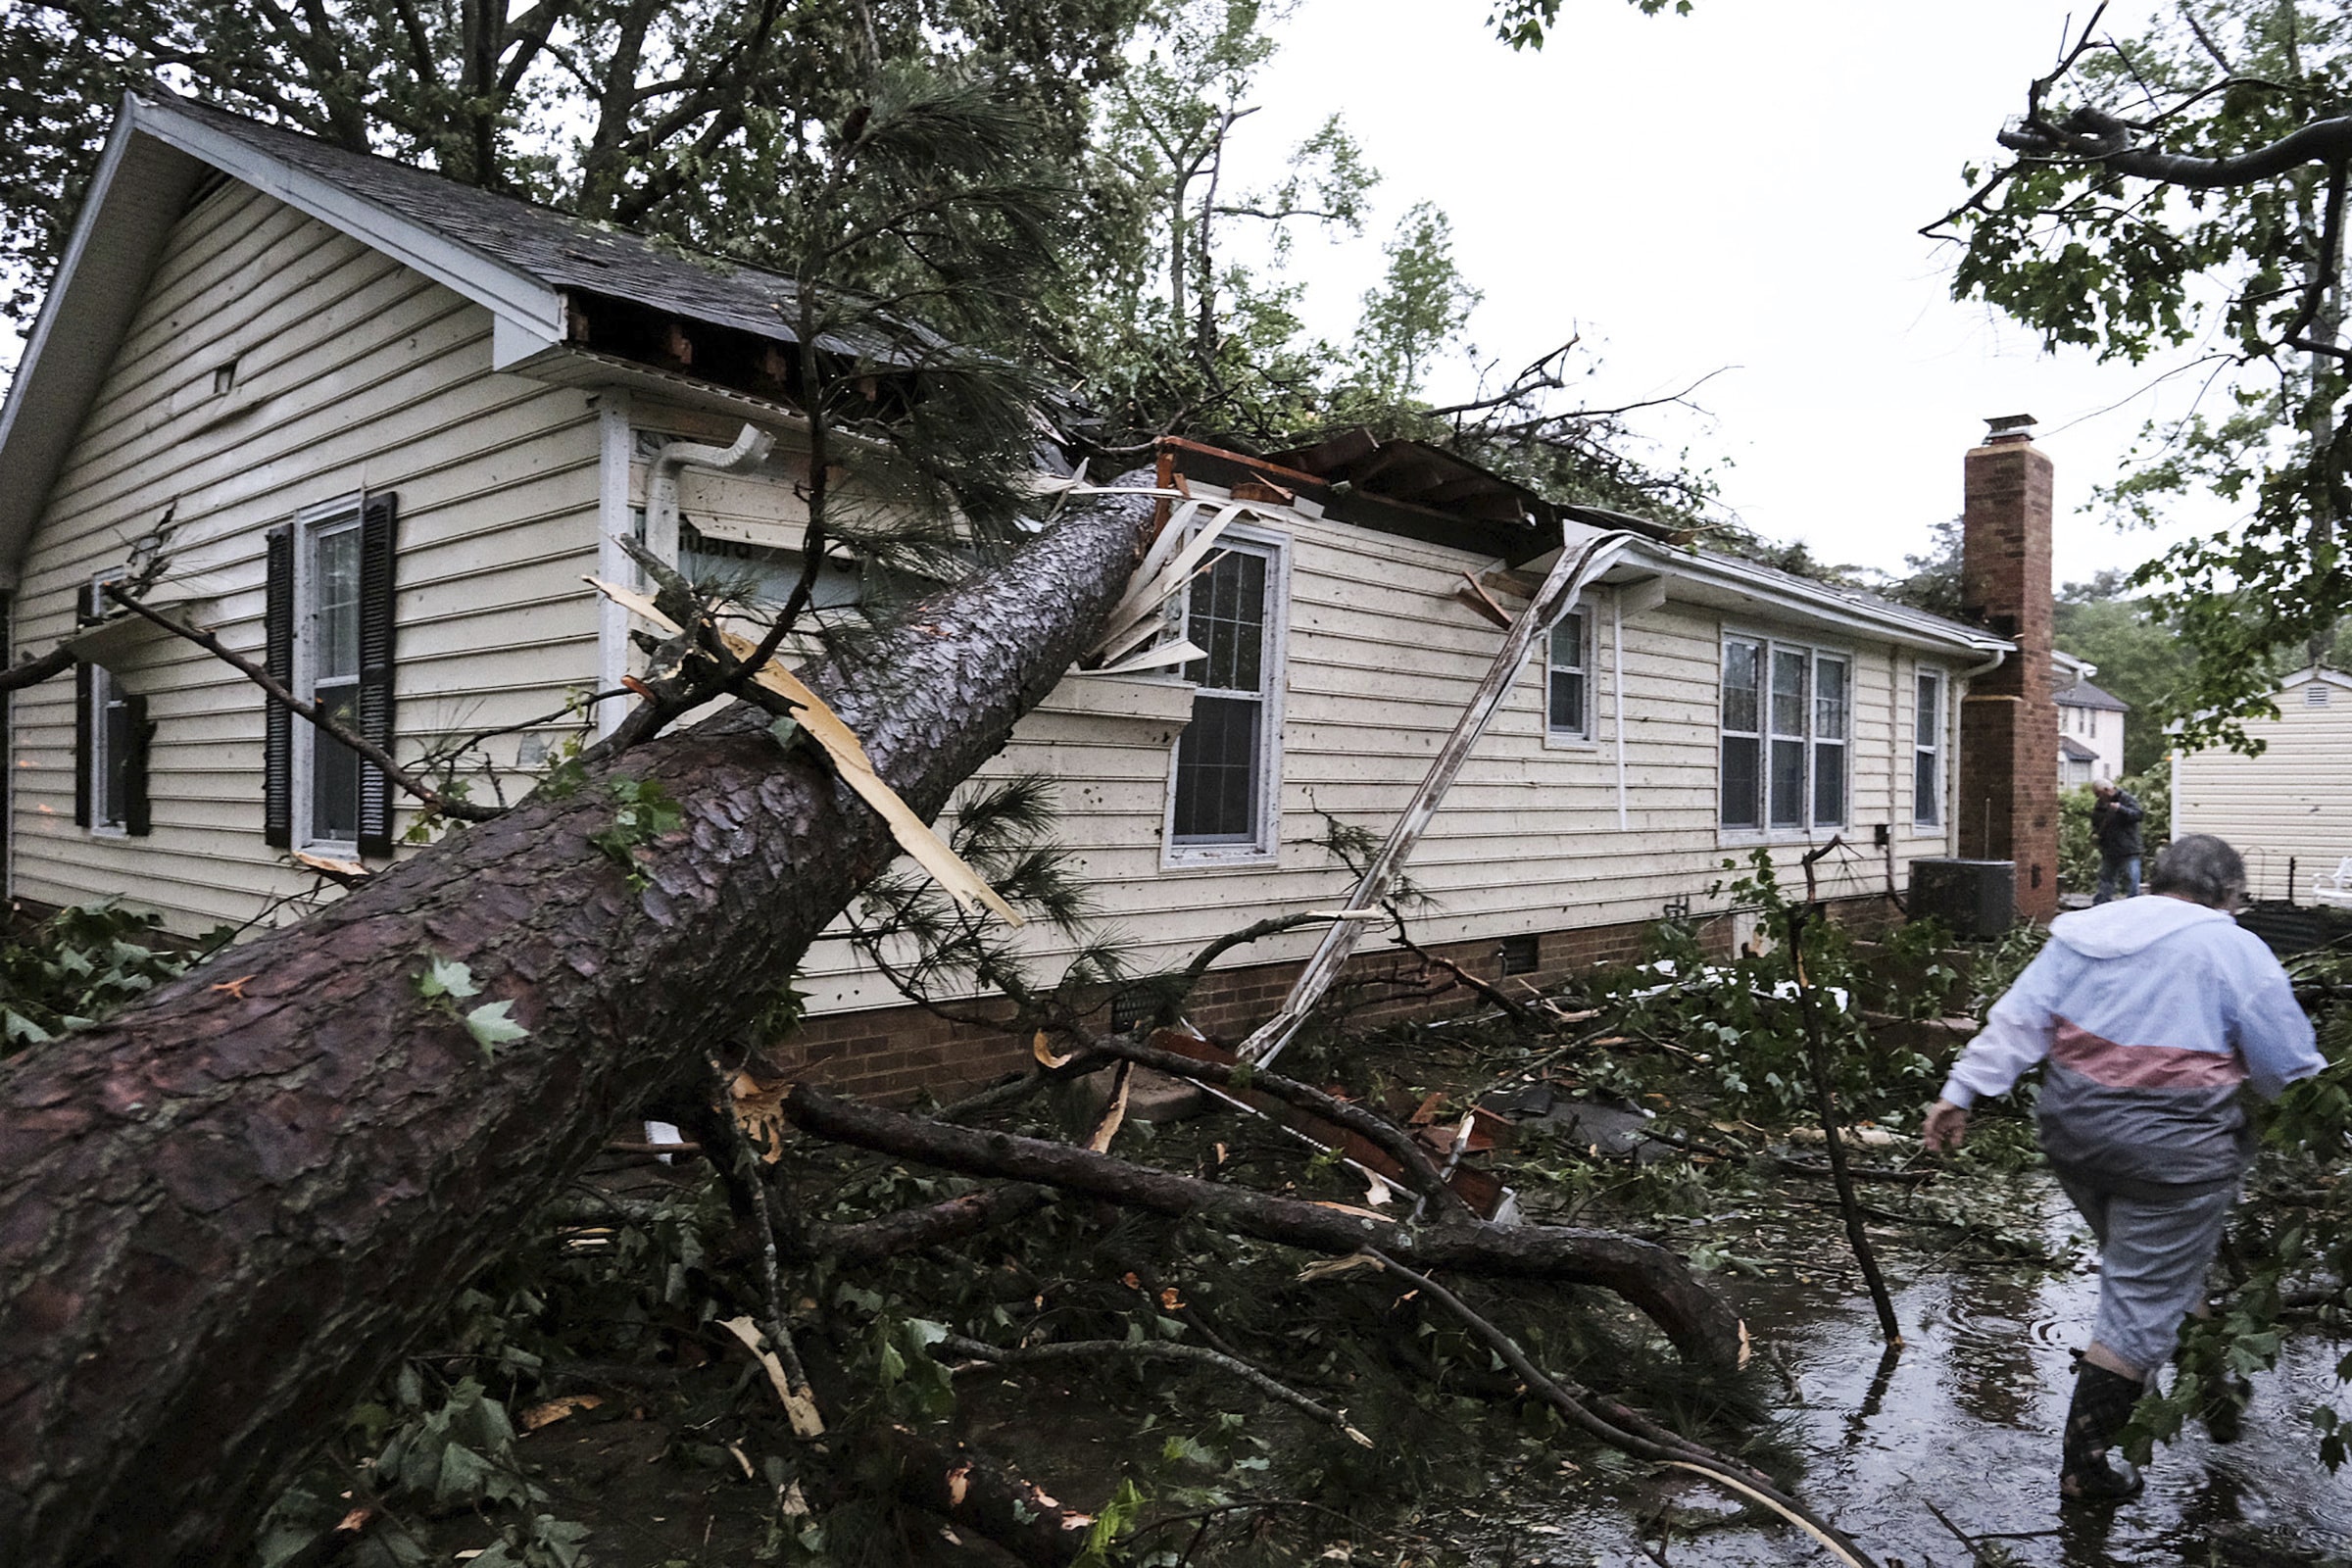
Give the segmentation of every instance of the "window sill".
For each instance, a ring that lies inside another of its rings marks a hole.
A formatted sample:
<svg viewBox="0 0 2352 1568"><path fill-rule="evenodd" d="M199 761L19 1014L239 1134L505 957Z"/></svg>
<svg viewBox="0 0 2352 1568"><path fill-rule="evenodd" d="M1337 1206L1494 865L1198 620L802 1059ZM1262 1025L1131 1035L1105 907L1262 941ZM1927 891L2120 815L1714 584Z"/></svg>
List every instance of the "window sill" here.
<svg viewBox="0 0 2352 1568"><path fill-rule="evenodd" d="M126 824L119 823L92 824L87 830L90 837L108 839L125 839L129 836Z"/></svg>
<svg viewBox="0 0 2352 1568"><path fill-rule="evenodd" d="M1602 748L1602 743L1593 736L1562 734L1546 731L1544 738L1544 750L1583 753L1598 753Z"/></svg>
<svg viewBox="0 0 2352 1568"><path fill-rule="evenodd" d="M1832 837L1851 831L1846 824L1821 826L1809 829L1795 828L1753 829L1718 827L1717 842L1719 848L1752 848L1762 846L1817 846L1827 843Z"/></svg>
<svg viewBox="0 0 2352 1568"><path fill-rule="evenodd" d="M1261 869L1276 866L1279 862L1279 851L1276 847L1250 845L1228 846L1178 846L1167 849L1161 857L1160 867L1163 871L1210 871L1222 869Z"/></svg>

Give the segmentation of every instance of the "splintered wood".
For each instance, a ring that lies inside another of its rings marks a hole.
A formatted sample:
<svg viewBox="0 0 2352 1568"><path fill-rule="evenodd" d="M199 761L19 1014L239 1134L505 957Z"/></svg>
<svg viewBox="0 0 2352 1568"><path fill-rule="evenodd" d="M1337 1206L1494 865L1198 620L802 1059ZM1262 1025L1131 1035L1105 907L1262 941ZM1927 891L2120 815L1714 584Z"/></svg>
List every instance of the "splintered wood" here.
<svg viewBox="0 0 2352 1568"><path fill-rule="evenodd" d="M934 832L878 774L857 735L814 692L772 658L752 675L761 687L785 699L803 727L828 756L841 779L883 817L901 848L940 884L961 909L982 905L1013 926L1024 925L1024 919ZM642 593L590 577L586 579L599 593L674 637L683 630ZM747 662L759 652L757 643L713 626L722 645L737 661Z"/></svg>

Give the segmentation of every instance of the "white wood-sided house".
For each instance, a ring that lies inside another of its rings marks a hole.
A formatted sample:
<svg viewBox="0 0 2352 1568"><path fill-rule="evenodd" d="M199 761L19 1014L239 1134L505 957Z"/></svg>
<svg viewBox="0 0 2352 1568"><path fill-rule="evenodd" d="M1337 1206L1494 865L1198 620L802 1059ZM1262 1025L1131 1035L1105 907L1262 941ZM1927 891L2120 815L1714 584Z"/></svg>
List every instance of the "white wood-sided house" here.
<svg viewBox="0 0 2352 1568"><path fill-rule="evenodd" d="M2059 722L2059 781L2063 788L2079 788L2100 781L2112 781L2124 775L2124 738L2131 706L2091 683L2097 667L2060 651L2052 657L2054 697Z"/></svg>
<svg viewBox="0 0 2352 1568"><path fill-rule="evenodd" d="M406 804L308 724L273 722L260 690L190 644L149 628L86 623L95 584L124 570L129 542L172 514L173 579L155 595L408 756L440 735L544 720L491 742L515 790L583 718L563 709L629 669L628 620L581 580L629 573L614 539L641 526L657 460L673 441L727 446L748 425L776 439L773 454L731 469L675 464L678 525L649 530L657 551L797 571L801 427L772 371L791 285L160 95L127 102L0 418L0 577L12 658L80 637L84 672L16 693L7 724L6 891L36 906L121 896L188 932L246 919L315 883L289 857L400 855ZM1265 459L1169 442L1161 465L1199 498L1249 500L1175 613L1204 659L1129 675L1073 674L1024 725L996 767L1056 778L1063 833L1102 910L1148 960L1179 961L1205 940L1264 914L1330 906L1349 880L1322 844L1328 816L1385 833L1503 637L1481 594L1514 613L1549 553L1612 527L1643 536L1538 649L1415 857L1424 942L1519 969L1552 970L1673 906L1713 909L1726 857L1844 841L1819 867L1825 897L1875 898L1904 885L1911 858L1952 855L1958 715L1970 676L2013 652L1990 632L1678 543L1655 526L1546 503L1431 448L1353 437ZM841 942L814 951L799 983L820 1022L898 1002ZM1275 974L1313 945L1310 931L1232 955L1236 976ZM1237 977L1232 1006L1272 1008Z"/></svg>
<svg viewBox="0 0 2352 1568"><path fill-rule="evenodd" d="M2172 755L2172 834L2210 833L2224 838L2245 856L2252 897L2310 903L2322 878L2340 893L2334 878L2342 862L2352 856L2352 674L2324 667L2308 667L2286 676L2271 699L2279 716L2245 720L2245 733L2265 746L2259 757L2216 748Z"/></svg>

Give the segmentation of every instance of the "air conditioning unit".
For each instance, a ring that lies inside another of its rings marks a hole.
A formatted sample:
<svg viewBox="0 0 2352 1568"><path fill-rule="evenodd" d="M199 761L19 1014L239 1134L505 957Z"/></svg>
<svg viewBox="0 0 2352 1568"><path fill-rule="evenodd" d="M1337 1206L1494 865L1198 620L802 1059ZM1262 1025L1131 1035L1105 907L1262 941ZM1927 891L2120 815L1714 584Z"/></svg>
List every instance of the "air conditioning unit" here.
<svg viewBox="0 0 2352 1568"><path fill-rule="evenodd" d="M1933 917L1962 938L1992 941L2007 932L2016 921L2016 869L2014 861L1925 858L1912 860L1908 914L1913 919Z"/></svg>

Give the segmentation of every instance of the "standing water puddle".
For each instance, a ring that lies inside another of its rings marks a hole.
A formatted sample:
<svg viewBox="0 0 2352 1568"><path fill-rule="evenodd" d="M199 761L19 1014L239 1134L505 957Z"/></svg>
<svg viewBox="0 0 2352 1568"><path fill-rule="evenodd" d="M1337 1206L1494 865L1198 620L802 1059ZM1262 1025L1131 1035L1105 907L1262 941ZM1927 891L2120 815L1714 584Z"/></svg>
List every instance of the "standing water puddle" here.
<svg viewBox="0 0 2352 1568"><path fill-rule="evenodd" d="M2258 1377L2240 1442L2217 1446L2194 1426L2155 1455L2143 1497L2107 1512L2057 1509L2058 1438L2073 1378L2069 1349L2087 1344L2098 1289L2086 1234L2065 1199L2045 1183L2036 1187L2054 1257L2074 1256L2072 1266L1990 1264L1887 1251L1883 1256L1907 1343L1898 1356L1880 1356L1874 1313L1832 1233L1774 1235L1764 1213L1747 1235L1785 1260L1772 1277L1725 1282L1786 1385L1784 1439L1804 1460L1794 1490L1890 1568L2006 1563L2063 1568L2194 1564L2352 1565L2352 1467L2333 1477L2321 1465L2307 1412L2332 1395L2341 1348L2307 1326L2292 1335L2276 1370ZM1601 1497L1585 1488L1554 1504L1524 1494L1482 1507L1493 1565L1762 1565L1831 1560L1791 1529L1729 1522L1730 1507L1712 1488L1675 1481ZM1936 1517L1930 1503L1978 1543L1972 1554ZM1648 1549L1627 1539L1630 1502Z"/></svg>

